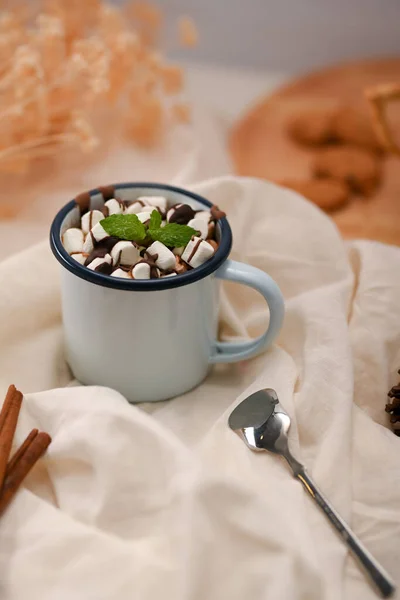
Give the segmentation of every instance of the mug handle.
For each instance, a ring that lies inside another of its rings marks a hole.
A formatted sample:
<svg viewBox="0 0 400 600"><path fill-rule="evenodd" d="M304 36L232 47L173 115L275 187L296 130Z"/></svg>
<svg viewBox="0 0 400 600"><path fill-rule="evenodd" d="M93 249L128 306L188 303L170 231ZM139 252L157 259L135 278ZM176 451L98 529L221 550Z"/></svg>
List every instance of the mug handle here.
<svg viewBox="0 0 400 600"><path fill-rule="evenodd" d="M231 260L228 260L216 271L215 276L219 279L228 280L246 285L261 293L268 305L270 313L270 320L268 328L265 333L253 340L242 342L216 342L214 351L210 358L210 363L229 363L239 361L250 358L263 351L274 340L282 326L284 314L284 302L282 294L278 286L272 278L262 270L243 263Z"/></svg>

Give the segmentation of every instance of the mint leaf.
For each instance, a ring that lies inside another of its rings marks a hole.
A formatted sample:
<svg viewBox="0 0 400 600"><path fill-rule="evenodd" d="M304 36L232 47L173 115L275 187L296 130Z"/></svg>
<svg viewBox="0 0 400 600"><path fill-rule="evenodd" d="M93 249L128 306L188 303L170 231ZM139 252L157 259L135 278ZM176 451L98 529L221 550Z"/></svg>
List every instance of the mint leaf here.
<svg viewBox="0 0 400 600"><path fill-rule="evenodd" d="M150 221L148 225L149 229L153 230L161 228L160 227L162 222L162 218L160 213L156 210L157 209L153 210L150 217Z"/></svg>
<svg viewBox="0 0 400 600"><path fill-rule="evenodd" d="M196 230L186 225L182 225L175 223L167 223L164 227L155 229L149 228L148 232L151 238L155 241L160 241L165 245L171 247L177 247L186 246L193 235L196 235Z"/></svg>
<svg viewBox="0 0 400 600"><path fill-rule="evenodd" d="M119 214L114 214L100 221L101 225L110 236L115 236L123 240L134 241L142 241L146 236L146 230L143 224L141 223L136 214L129 214L125 215Z"/></svg>

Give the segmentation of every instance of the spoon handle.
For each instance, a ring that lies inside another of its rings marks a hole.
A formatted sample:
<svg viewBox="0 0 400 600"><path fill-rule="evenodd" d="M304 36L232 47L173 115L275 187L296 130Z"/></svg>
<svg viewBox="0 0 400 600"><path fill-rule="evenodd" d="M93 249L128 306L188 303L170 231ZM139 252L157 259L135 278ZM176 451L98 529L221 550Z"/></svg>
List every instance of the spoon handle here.
<svg viewBox="0 0 400 600"><path fill-rule="evenodd" d="M294 474L300 480L304 487L310 495L316 502L336 529L343 540L364 568L366 572L378 589L383 598L388 598L395 592L395 585L389 576L383 568L373 557L343 519L337 513L315 484L304 468Z"/></svg>

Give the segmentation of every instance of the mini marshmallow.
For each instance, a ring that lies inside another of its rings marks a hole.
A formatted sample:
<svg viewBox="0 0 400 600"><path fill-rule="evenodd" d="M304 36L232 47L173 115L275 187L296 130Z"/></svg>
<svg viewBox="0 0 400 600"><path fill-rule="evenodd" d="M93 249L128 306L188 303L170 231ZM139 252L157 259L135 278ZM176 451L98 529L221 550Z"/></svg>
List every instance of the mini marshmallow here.
<svg viewBox="0 0 400 600"><path fill-rule="evenodd" d="M210 211L200 211L196 213L195 218L196 219L200 219L204 221L208 224L210 221L212 217Z"/></svg>
<svg viewBox="0 0 400 600"><path fill-rule="evenodd" d="M83 246L83 252L88 254L89 255L93 251L94 247L93 241L92 237L90 233L88 233L85 238L85 240Z"/></svg>
<svg viewBox="0 0 400 600"><path fill-rule="evenodd" d="M164 244L158 241L154 241L147 249L147 254L151 256L157 255L157 258L155 259L155 263L160 269L165 270L169 270L174 268L176 263L176 258L172 251L167 248Z"/></svg>
<svg viewBox="0 0 400 600"><path fill-rule="evenodd" d="M125 209L125 214L136 214L140 212L144 212L144 203L140 201L135 201L127 207Z"/></svg>
<svg viewBox="0 0 400 600"><path fill-rule="evenodd" d="M100 257L96 258L87 265L87 268L94 271L98 267L101 265L106 264L111 266L112 264L112 259L110 255L111 254L107 254L103 257Z"/></svg>
<svg viewBox="0 0 400 600"><path fill-rule="evenodd" d="M73 253L71 254L71 258L72 258L80 264L83 266L88 256L88 254L81 252L76 252L78 253Z"/></svg>
<svg viewBox="0 0 400 600"><path fill-rule="evenodd" d="M111 274L112 277L115 277L127 279L131 279L132 277L129 273L119 268L116 268Z"/></svg>
<svg viewBox="0 0 400 600"><path fill-rule="evenodd" d="M110 253L104 248L97 247L89 254L84 265L87 266L94 260L98 258L102 258L103 259L106 254Z"/></svg>
<svg viewBox="0 0 400 600"><path fill-rule="evenodd" d="M111 256L114 264L120 264L126 266L131 266L137 263L140 259L140 250L133 242L129 241L119 241L114 246L111 251Z"/></svg>
<svg viewBox="0 0 400 600"><path fill-rule="evenodd" d="M166 278L170 277L175 276L178 274L174 272L164 275L161 275L161 278Z"/></svg>
<svg viewBox="0 0 400 600"><path fill-rule="evenodd" d="M200 233L200 237L204 240L208 237L208 225L205 221L205 220L194 218L188 222L188 226L192 227L195 231Z"/></svg>
<svg viewBox="0 0 400 600"><path fill-rule="evenodd" d="M113 198L111 199L106 201L104 205L104 206L108 208L108 215L110 216L114 214L120 214L124 211L123 206L117 199Z"/></svg>
<svg viewBox="0 0 400 600"><path fill-rule="evenodd" d="M81 228L84 234L86 234L100 221L105 218L103 213L99 210L93 210L84 214L81 219Z"/></svg>
<svg viewBox="0 0 400 600"><path fill-rule="evenodd" d="M139 220L143 223L147 222L150 218L151 213L154 209L154 207L148 207L151 208L151 212L144 212L136 213L137 216Z"/></svg>
<svg viewBox="0 0 400 600"><path fill-rule="evenodd" d="M142 196L144 197L139 197L137 200L141 201L150 206L154 208L158 208L162 210L163 211L165 211L167 207L167 200L165 197L161 196Z"/></svg>
<svg viewBox="0 0 400 600"><path fill-rule="evenodd" d="M93 237L96 242L99 242L107 237L109 237L109 235L104 229L100 223L98 223L91 229L91 233Z"/></svg>
<svg viewBox="0 0 400 600"><path fill-rule="evenodd" d="M75 228L71 228L66 230L62 237L62 240L65 250L70 254L74 252L82 252L84 243L83 233L81 229Z"/></svg>
<svg viewBox="0 0 400 600"><path fill-rule="evenodd" d="M175 207L171 208L167 211L166 218L167 216L167 222L169 222L170 218L174 215L175 211Z"/></svg>
<svg viewBox="0 0 400 600"><path fill-rule="evenodd" d="M134 279L150 279L150 265L146 263L139 263L134 266L132 270L132 275Z"/></svg>
<svg viewBox="0 0 400 600"><path fill-rule="evenodd" d="M199 267L214 255L214 250L212 246L203 240L199 237L194 237L187 245L183 254L182 255L182 259L193 268Z"/></svg>

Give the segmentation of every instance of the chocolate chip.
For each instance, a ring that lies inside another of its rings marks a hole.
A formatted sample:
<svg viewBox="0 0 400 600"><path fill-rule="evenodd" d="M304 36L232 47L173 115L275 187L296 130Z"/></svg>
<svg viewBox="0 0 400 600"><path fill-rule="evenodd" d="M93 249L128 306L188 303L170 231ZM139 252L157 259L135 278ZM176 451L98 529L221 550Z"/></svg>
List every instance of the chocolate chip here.
<svg viewBox="0 0 400 600"><path fill-rule="evenodd" d="M100 264L94 269L97 272L108 275L110 275L113 269L112 265L105 262L104 262Z"/></svg>
<svg viewBox="0 0 400 600"><path fill-rule="evenodd" d="M182 204L177 207L169 219L169 223L175 223L183 225L186 225L189 221L195 217L195 212L190 206L186 204Z"/></svg>
<svg viewBox="0 0 400 600"><path fill-rule="evenodd" d="M218 220L226 217L226 213L220 210L218 206L214 205L213 205L210 210L213 219Z"/></svg>
<svg viewBox="0 0 400 600"><path fill-rule="evenodd" d="M114 186L108 185L110 186L99 186L98 188L101 193L102 193L104 201L106 201L112 198L114 198L115 190Z"/></svg>
<svg viewBox="0 0 400 600"><path fill-rule="evenodd" d="M81 214L89 210L90 207L91 197L89 192L81 192L83 193L79 194L75 197L75 201L78 206L79 206Z"/></svg>

